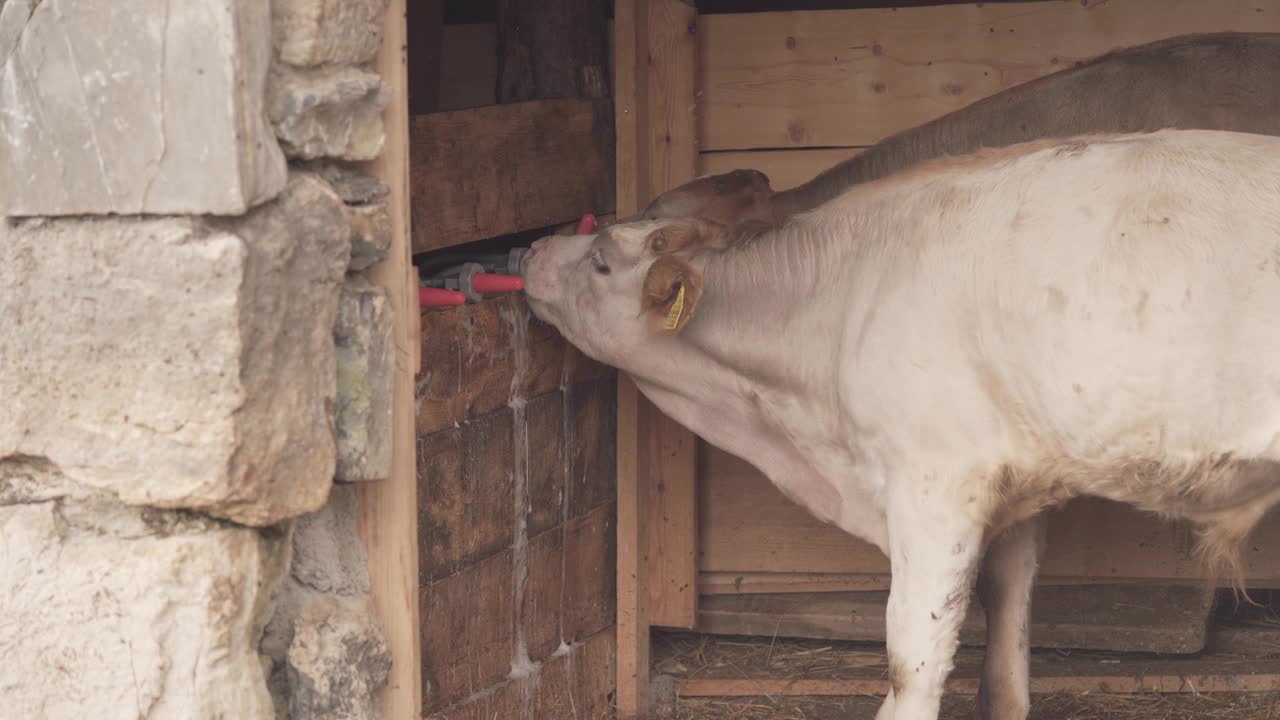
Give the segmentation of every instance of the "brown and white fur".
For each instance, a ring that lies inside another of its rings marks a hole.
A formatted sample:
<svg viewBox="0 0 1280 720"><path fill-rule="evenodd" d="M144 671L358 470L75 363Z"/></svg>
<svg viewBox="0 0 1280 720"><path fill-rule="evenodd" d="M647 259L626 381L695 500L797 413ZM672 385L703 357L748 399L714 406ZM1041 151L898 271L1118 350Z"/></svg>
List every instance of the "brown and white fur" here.
<svg viewBox="0 0 1280 720"><path fill-rule="evenodd" d="M1027 144L929 164L867 184L743 242L732 242L719 224L687 219L622 223L595 235L549 237L536 243L524 270L532 310L590 356L626 371L659 408L710 442L753 463L789 496L822 518L880 547L892 561L887 633L893 691L882 705L879 720L933 720L937 712L973 581L984 552L1016 567L1034 568L1020 525L1043 509L1080 495L1101 496L1198 523L1206 554L1231 569L1236 550L1252 526L1280 497L1280 382L1280 139L1226 131L1169 131ZM1030 582L983 587L995 604L1024 603ZM665 322L677 297L686 304L670 331ZM1025 629L1002 627L995 632L1025 635Z"/></svg>

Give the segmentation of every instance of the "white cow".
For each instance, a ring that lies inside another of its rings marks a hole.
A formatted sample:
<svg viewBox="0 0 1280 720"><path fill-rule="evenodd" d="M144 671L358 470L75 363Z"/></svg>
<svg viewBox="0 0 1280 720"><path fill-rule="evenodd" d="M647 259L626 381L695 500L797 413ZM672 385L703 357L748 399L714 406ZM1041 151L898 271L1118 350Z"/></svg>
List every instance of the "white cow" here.
<svg viewBox="0 0 1280 720"><path fill-rule="evenodd" d="M892 689L877 717L881 720L935 719L979 559L994 538L1044 509L1080 495L1101 496L1198 523L1205 560L1237 576L1238 549L1259 518L1280 498L1280 203L1280 138L1219 131L1167 130L1147 134L1096 136L1033 143L925 164L863 185L757 236L739 239L708 221L673 219L615 225L595 235L549 237L535 243L524 265L527 294L533 311L586 353L627 372L658 407L708 441L749 461L810 512L881 548L892 561L887 633Z"/></svg>

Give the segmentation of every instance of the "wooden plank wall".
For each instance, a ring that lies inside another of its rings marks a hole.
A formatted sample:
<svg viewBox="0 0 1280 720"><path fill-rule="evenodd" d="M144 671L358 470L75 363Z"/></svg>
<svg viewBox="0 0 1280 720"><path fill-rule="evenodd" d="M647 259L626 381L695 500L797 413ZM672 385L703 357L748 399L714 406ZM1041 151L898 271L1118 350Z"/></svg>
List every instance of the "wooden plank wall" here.
<svg viewBox="0 0 1280 720"><path fill-rule="evenodd" d="M1182 34L1231 30L1280 31L1280 5L1270 0L1051 0L1041 2L981 3L912 8L789 12L700 16L699 30L701 111L699 128L703 173L741 167L775 168L779 173L778 190L813 176L852 150L960 108L986 96L1114 49ZM768 154L742 154L765 149Z"/></svg>
<svg viewBox="0 0 1280 720"><path fill-rule="evenodd" d="M533 318L521 294L490 298L476 304L412 314L421 326L421 372L403 395L416 422L417 500L398 509L417 516L410 540L418 570L406 585L420 602L420 625L409 633L421 639L422 667L412 681L421 701L411 717L435 719L600 720L611 716L615 678L615 464L617 373L580 355L549 326ZM483 239L490 250L511 239L501 237L613 210L614 144L612 105L602 75L603 17L596 24L577 11L595 0L504 0L498 14L505 42L526 65L500 64L496 28L449 27L420 36L442 38L437 54L411 47L411 66L436 77L413 83L416 114L409 122L414 251L427 252ZM425 23L431 11L440 23L440 3L434 0L416 5L410 22ZM555 15L555 33L534 25Z"/></svg>
<svg viewBox="0 0 1280 720"><path fill-rule="evenodd" d="M1086 0L986 4L982 3L912 8L704 15L699 18L700 173L755 167L769 174L776 190L797 185L882 138L939 117L989 95L1115 49L1182 34L1231 30L1280 32L1280 3L1276 0ZM818 521L786 499L754 469L730 455L702 445L699 475L699 560L701 592L713 594L821 590L864 590L887 587L888 562L878 550ZM1200 577L1187 525L1164 522L1115 503L1080 499L1054 516L1042 573L1046 583L1131 581L1188 582ZM1245 557L1251 587L1280 587L1280 558L1262 550L1280 545L1279 515L1260 528Z"/></svg>
<svg viewBox="0 0 1280 720"><path fill-rule="evenodd" d="M419 515L418 537L423 655L422 689L426 715L544 720L563 717L600 718L608 708L614 680L614 411L616 372L580 355L550 327L532 318L522 298L504 297L458 308L422 312L422 368L416 387Z"/></svg>
<svg viewBox="0 0 1280 720"><path fill-rule="evenodd" d="M607 29L602 6L595 0L505 0L498 5L499 25L447 25L421 35L428 41L440 39L436 54L411 46L410 63L430 79L419 77L410 89L415 111L410 123L411 185L414 198L413 251L419 253L574 222L586 212L605 217L614 211L614 126L606 72ZM417 31L430 7L439 15L439 0L430 1L409 15Z"/></svg>

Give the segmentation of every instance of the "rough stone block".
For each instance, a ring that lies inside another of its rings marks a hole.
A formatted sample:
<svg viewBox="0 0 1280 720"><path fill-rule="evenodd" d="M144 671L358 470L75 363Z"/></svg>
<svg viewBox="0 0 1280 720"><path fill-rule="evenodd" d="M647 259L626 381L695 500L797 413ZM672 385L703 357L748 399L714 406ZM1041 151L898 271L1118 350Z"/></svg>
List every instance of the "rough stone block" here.
<svg viewBox="0 0 1280 720"><path fill-rule="evenodd" d="M390 188L379 179L359 172L347 165L327 160L314 160L298 164L301 169L318 175L332 186L343 202L349 205L360 205L382 203L389 198Z"/></svg>
<svg viewBox="0 0 1280 720"><path fill-rule="evenodd" d="M326 64L362 64L373 60L380 45L382 20L388 0L273 0L271 4L275 46L279 57L285 63L301 66L312 66Z"/></svg>
<svg viewBox="0 0 1280 720"><path fill-rule="evenodd" d="M360 278L350 280L343 286L338 308L335 332L337 375L337 398L335 411L337 454L335 479L340 482L358 482L383 479L389 476L391 461L391 439L394 361L390 299L385 289L374 286Z"/></svg>
<svg viewBox="0 0 1280 720"><path fill-rule="evenodd" d="M421 614L423 630L423 695L426 714L451 706L502 681L511 671L515 648L513 625L513 560L511 551L505 551L423 588L421 594Z"/></svg>
<svg viewBox="0 0 1280 720"><path fill-rule="evenodd" d="M370 591L366 557L357 530L358 504L354 489L347 487L334 487L327 504L319 511L299 517L294 524L292 544L293 551L289 574L292 580L317 592L350 597L367 595Z"/></svg>
<svg viewBox="0 0 1280 720"><path fill-rule="evenodd" d="M290 688L289 719L294 720L327 720L334 717L349 720L378 720L382 717L379 711L376 694L385 683L391 667L391 657L368 598L342 598L323 594L309 602L294 621L294 633L287 657Z"/></svg>
<svg viewBox="0 0 1280 720"><path fill-rule="evenodd" d="M375 694L386 681L391 658L370 600L366 559L356 529L358 507L353 487L336 486L324 508L293 521L291 546L293 550L288 579L278 596L270 623L266 627L259 650L270 665L269 685L275 702L277 720L344 718L355 720L378 718Z"/></svg>
<svg viewBox="0 0 1280 720"><path fill-rule="evenodd" d="M392 239L392 226L389 205L389 187L377 179L354 171L342 165L325 161L311 161L303 165L307 171L316 173L331 185L346 205L351 225L351 261L347 272L358 272L387 259Z"/></svg>
<svg viewBox="0 0 1280 720"><path fill-rule="evenodd" d="M340 284L350 251L341 201L320 179L300 177L276 200L237 220L161 219L31 220L0 228L0 368L0 458L17 454L48 457L75 481L114 493L129 504L195 509L250 525L268 525L321 507L327 497L334 473L333 403L337 376L333 335Z"/></svg>
<svg viewBox="0 0 1280 720"><path fill-rule="evenodd" d="M483 417L458 428L440 432L418 439L418 478L422 517L419 524L422 584L438 579L509 547L514 536L513 453L512 411L504 410Z"/></svg>
<svg viewBox="0 0 1280 720"><path fill-rule="evenodd" d="M268 87L268 112L284 151L290 158L307 159L330 157L348 161L370 161L381 153L385 139L381 114L391 95L377 74L351 67L329 67L314 69L300 69L277 64L272 70Z"/></svg>
<svg viewBox="0 0 1280 720"><path fill-rule="evenodd" d="M124 3L82 0L16 1L0 4L0 188L0 210L10 216L150 213L239 214L281 192L286 180L285 160L266 116L263 97L271 55L270 4L256 0L136 0Z"/></svg>
<svg viewBox="0 0 1280 720"><path fill-rule="evenodd" d="M105 720L270 719L273 712L257 647L270 596L281 578L286 555L282 532L259 531L181 512L133 509L64 479L46 462L25 458L0 462L0 577L5 619L0 624L0 694L4 717L78 720L89 717Z"/></svg>
<svg viewBox="0 0 1280 720"><path fill-rule="evenodd" d="M389 206L385 202L371 205L348 205L348 212L351 222L351 259L349 272L360 272L388 258L393 234Z"/></svg>

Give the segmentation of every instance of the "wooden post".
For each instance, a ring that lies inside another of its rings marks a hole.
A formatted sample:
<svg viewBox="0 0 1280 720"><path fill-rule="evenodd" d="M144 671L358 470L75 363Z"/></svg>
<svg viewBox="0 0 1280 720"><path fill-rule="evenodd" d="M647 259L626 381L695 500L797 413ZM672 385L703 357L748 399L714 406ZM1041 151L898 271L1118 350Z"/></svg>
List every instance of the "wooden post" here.
<svg viewBox="0 0 1280 720"><path fill-rule="evenodd" d="M696 624L697 598L697 485L697 436L663 415L645 401L646 408L655 415L649 429L650 475L648 482L649 611L651 625L693 629ZM697 14L692 2L666 0L648 3L648 63L642 68L647 74L647 134L642 138L647 144L648 161L646 203L659 194L693 179L697 174Z"/></svg>
<svg viewBox="0 0 1280 720"><path fill-rule="evenodd" d="M617 704L620 717L632 717L648 712L649 628L655 624L692 628L696 619L696 436L663 415L639 394L631 379L621 375L618 392L618 536L617 579L618 591ZM641 210L656 194L693 178L696 173L696 9L683 0L615 0L615 126L617 130L617 207L620 218Z"/></svg>
<svg viewBox="0 0 1280 720"><path fill-rule="evenodd" d="M648 674L650 655L647 578L646 498L641 480L643 453L640 401L638 390L627 375L620 373L617 384L617 412L616 471L617 495L616 590L617 598L616 687L615 699L619 717L635 717L648 712ZM645 101L643 77L638 67L638 50L647 46L647 24L636 6L644 0L615 0L614 82L616 144L616 204L619 217L634 213L640 206L641 175L647 166L639 141L642 124L636 103Z"/></svg>
<svg viewBox="0 0 1280 720"><path fill-rule="evenodd" d="M382 713L389 720L417 720L421 715L421 650L418 589L417 498L414 417L414 378L420 361L419 316L416 275L411 261L408 190L408 141L406 0L390 0L384 19L383 38L377 62L380 75L391 91L391 99L383 114L386 135L385 148L380 157L363 168L389 186L393 239L388 259L368 271L371 281L388 289L392 301L395 367L393 405L393 452L390 478L358 486L359 508L358 530L368 558L371 596L394 660L388 681L381 694Z"/></svg>
<svg viewBox="0 0 1280 720"><path fill-rule="evenodd" d="M628 376L620 373L618 379L617 402L618 421L617 430L617 614L616 703L620 718L643 716L648 710L648 690L650 646L647 579L648 569L647 555L648 493L644 480L649 471L647 447L644 443L651 415L643 406L644 399Z"/></svg>

